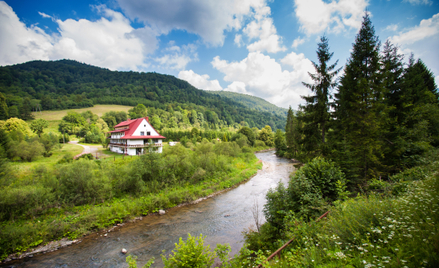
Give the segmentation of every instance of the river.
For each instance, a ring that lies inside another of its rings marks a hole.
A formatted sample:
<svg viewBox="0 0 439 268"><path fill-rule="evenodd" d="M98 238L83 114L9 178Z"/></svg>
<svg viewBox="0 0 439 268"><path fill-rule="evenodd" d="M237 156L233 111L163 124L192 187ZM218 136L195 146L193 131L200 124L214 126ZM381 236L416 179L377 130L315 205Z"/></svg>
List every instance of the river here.
<svg viewBox="0 0 439 268"><path fill-rule="evenodd" d="M138 256L138 264L141 268L152 256L156 259L152 267L163 267L160 255L164 249L168 255L181 236L186 240L188 232L193 236L197 236L201 233L206 236L205 243L211 245L212 250L217 243L229 243L232 248L232 256L238 253L243 244L243 231L249 228L255 228L255 221L251 211L257 203L259 210L259 215L263 218L262 208L265 203L265 196L268 189L276 187L279 181L287 183L289 173L294 170L292 162L275 156L273 151L255 154L263 163L263 168L250 180L229 191L195 204L171 209L161 216L156 215L144 217L142 220L127 224L113 232L108 233L106 237L100 233L83 237L82 242L53 252L42 254L1 265L0 267L126 267L125 261L126 256L120 252L122 248L128 249L128 254Z"/></svg>

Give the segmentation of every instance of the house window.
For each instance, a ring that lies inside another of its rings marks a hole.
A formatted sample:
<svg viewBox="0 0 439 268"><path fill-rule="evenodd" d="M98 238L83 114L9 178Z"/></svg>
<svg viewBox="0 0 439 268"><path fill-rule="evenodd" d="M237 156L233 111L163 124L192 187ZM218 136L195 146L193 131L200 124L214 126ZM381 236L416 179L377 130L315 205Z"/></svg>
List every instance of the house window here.
<svg viewBox="0 0 439 268"><path fill-rule="evenodd" d="M147 132L147 136L150 136L151 135L149 131Z"/></svg>
<svg viewBox="0 0 439 268"><path fill-rule="evenodd" d="M140 133L141 136L144 136L145 134L144 130L143 132L142 130Z"/></svg>

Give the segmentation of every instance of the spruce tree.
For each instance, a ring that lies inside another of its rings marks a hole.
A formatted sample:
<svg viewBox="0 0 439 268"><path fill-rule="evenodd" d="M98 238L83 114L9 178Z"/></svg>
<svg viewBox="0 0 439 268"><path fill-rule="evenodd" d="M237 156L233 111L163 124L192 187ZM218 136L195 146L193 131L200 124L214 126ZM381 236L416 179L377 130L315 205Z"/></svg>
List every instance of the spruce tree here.
<svg viewBox="0 0 439 268"><path fill-rule="evenodd" d="M287 148L288 146L289 157L297 157L299 153L300 132L300 128L298 120L290 106L287 115L287 120L285 129L286 133L285 133Z"/></svg>
<svg viewBox="0 0 439 268"><path fill-rule="evenodd" d="M383 121L386 117L384 99L384 89L382 85L382 80L379 50L380 43L367 12L363 18L362 26L356 38L351 55L348 61L335 98L334 114L336 121L336 139L338 146L336 156L351 182L352 183L360 182L372 177L379 177L382 167L382 156L381 152L383 144L382 133L383 129ZM341 160L347 155L351 156L348 163Z"/></svg>
<svg viewBox="0 0 439 268"><path fill-rule="evenodd" d="M312 95L302 97L306 102L305 106L300 106L304 113L304 116L300 119L304 122L303 131L304 138L302 142L305 153L312 158L320 154L324 154L324 147L326 140L326 135L329 119L330 121L329 102L330 90L336 86L335 77L340 70L341 69L335 69L338 61L331 65L327 65L334 54L329 52L329 46L327 36L322 36L318 45L317 54L319 63L312 62L316 72L315 74L308 73L315 84L302 83L312 91Z"/></svg>
<svg viewBox="0 0 439 268"><path fill-rule="evenodd" d="M388 117L386 123L387 132L383 134L385 141L383 151L384 156L385 154L384 161L388 172L393 173L397 170L397 163L400 156L398 152L400 145L398 142L401 130L399 118L401 119L400 114L403 109L401 101L401 89L403 81L404 68L403 59L403 55L399 54L398 47L393 45L389 40L386 40L383 49L381 63L382 61L382 67L383 85L386 96L385 101L388 111Z"/></svg>

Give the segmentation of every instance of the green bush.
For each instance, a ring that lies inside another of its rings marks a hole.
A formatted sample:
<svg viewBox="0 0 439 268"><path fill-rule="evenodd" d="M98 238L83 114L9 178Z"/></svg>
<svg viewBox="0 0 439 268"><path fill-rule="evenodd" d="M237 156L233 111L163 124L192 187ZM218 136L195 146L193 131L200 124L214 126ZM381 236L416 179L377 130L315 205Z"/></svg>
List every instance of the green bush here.
<svg viewBox="0 0 439 268"><path fill-rule="evenodd" d="M259 140L255 140L254 145L254 147L266 147L266 145L264 141Z"/></svg>
<svg viewBox="0 0 439 268"><path fill-rule="evenodd" d="M70 164L65 164L59 167L57 174L59 180L60 186L59 190L62 194L62 198L65 202L77 205L88 203L92 201L95 202L101 202L108 198L111 191L111 187L108 178L103 175L96 163L84 160L81 159Z"/></svg>
<svg viewBox="0 0 439 268"><path fill-rule="evenodd" d="M167 258L164 254L161 255L165 268L178 268L182 267L199 268L211 267L213 265L215 257L219 257L224 262L226 261L228 253L230 252L230 246L218 244L216 249L212 252L209 245L204 246L204 240L205 238L201 233L199 237L194 237L188 234L188 238L185 242L180 236L179 243L175 243L175 248Z"/></svg>
<svg viewBox="0 0 439 268"><path fill-rule="evenodd" d="M280 230L284 229L284 219L286 215L291 214L308 220L321 215L329 209L329 203L336 200L340 191L345 185L344 175L334 162L326 160L322 158L316 158L306 164L293 175L289 182L288 188L285 188L281 182L275 190L270 189L267 194L267 202L264 207L264 212L266 219L271 225Z"/></svg>

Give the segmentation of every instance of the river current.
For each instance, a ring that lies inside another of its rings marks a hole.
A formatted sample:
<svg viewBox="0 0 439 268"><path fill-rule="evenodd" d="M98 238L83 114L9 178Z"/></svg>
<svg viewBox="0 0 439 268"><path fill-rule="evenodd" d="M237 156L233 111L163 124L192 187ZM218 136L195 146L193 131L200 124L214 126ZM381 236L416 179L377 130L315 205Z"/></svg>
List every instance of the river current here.
<svg viewBox="0 0 439 268"><path fill-rule="evenodd" d="M276 187L279 182L287 183L289 174L294 170L293 162L275 156L274 151L255 154L263 163L263 168L253 178L233 189L211 198L202 201L196 204L170 209L163 216L156 215L144 217L142 220L126 224L103 237L103 233L93 234L83 238L80 243L52 252L43 254L2 265L0 267L102 267L127 267L125 260L126 256L120 252L122 248L127 249L128 253L138 257L138 266L142 267L150 258L155 257L155 262L151 267L163 267L160 255L164 251L168 255L174 248L180 237L186 239L189 233L193 236L198 236L201 232L205 237L205 245L209 244L212 250L217 243L229 243L232 249L232 256L238 253L243 244L243 236L242 232L251 228L255 229L255 222L252 211L258 204L260 221L264 223L264 217L262 212L266 194L269 189Z"/></svg>

